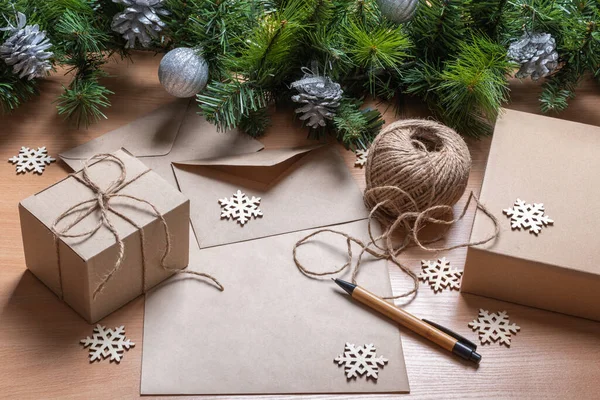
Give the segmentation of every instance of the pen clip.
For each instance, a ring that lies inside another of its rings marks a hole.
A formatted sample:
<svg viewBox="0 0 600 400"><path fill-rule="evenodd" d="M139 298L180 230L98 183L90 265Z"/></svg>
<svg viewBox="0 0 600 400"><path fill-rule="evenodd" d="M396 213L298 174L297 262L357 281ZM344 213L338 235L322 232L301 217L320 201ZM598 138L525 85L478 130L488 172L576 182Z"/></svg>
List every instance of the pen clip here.
<svg viewBox="0 0 600 400"><path fill-rule="evenodd" d="M445 327L431 321L424 319L422 319L422 321L434 327L443 332L456 339L464 345L470 348L474 351L477 349L477 345L464 337L456 333Z"/></svg>

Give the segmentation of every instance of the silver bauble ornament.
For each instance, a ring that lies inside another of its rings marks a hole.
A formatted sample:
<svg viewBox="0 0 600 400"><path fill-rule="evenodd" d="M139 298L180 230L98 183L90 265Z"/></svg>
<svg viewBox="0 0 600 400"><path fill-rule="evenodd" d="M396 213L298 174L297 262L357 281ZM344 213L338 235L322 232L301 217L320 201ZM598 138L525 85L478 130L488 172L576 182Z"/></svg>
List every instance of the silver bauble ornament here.
<svg viewBox="0 0 600 400"><path fill-rule="evenodd" d="M163 58L159 66L158 73L160 82L167 91L174 96L182 98L192 97L201 91L207 84L209 72L208 65L202 56L200 56L196 50L189 48L177 48L168 52Z"/></svg>
<svg viewBox="0 0 600 400"><path fill-rule="evenodd" d="M376 0L382 15L388 19L396 23L403 23L411 20L415 13L420 0Z"/></svg>

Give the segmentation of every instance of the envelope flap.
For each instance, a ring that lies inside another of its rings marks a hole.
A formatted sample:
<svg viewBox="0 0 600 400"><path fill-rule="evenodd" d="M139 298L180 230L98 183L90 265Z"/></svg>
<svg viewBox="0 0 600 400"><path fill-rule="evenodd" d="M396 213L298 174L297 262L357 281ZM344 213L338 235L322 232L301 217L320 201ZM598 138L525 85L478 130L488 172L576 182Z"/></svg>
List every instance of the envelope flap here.
<svg viewBox="0 0 600 400"><path fill-rule="evenodd" d="M195 167L209 167L213 170L219 171L223 174L233 176L247 180L257 182L267 186L273 184L303 155L323 146L323 144L312 145L294 148L266 150L250 153L221 157L217 157L208 159L172 162L188 170L194 170Z"/></svg>
<svg viewBox="0 0 600 400"><path fill-rule="evenodd" d="M127 124L73 149L59 154L65 161L72 160L86 159L98 153L111 153L125 147L133 156L159 156L168 154L171 150L189 104L189 100L178 100L157 109Z"/></svg>
<svg viewBox="0 0 600 400"><path fill-rule="evenodd" d="M212 166L234 166L257 167L271 167L276 166L285 162L296 156L324 146L323 144L305 146L293 148L265 150L257 152L214 158L198 160L180 161L175 161L174 164L185 165Z"/></svg>

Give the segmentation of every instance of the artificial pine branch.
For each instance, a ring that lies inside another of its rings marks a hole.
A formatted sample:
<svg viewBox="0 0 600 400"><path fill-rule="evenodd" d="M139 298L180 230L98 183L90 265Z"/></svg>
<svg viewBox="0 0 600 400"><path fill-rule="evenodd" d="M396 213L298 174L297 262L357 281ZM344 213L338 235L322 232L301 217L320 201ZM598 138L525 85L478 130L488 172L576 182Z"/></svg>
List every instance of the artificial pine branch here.
<svg viewBox="0 0 600 400"><path fill-rule="evenodd" d="M12 111L19 107L24 102L34 95L38 94L35 80L20 79L19 77L12 72L12 68L7 67L4 63L1 63L0 68L0 109L4 114Z"/></svg>
<svg viewBox="0 0 600 400"><path fill-rule="evenodd" d="M511 0L470 0L468 7L469 17L470 15L469 23L474 29L486 35L490 38L503 44L506 44L522 30L521 21L519 17L519 11L511 4Z"/></svg>
<svg viewBox="0 0 600 400"><path fill-rule="evenodd" d="M442 72L441 77L442 82L436 87L439 97L439 105L444 112L443 117L444 122L464 134L475 136L491 132L492 126L500 110L502 104L508 100L508 85L506 77L514 65L506 59L505 48L483 37L477 37L471 42L462 44L456 60L449 62Z"/></svg>
<svg viewBox="0 0 600 400"><path fill-rule="evenodd" d="M266 107L256 110L251 110L241 117L239 123L239 129L243 132L254 138L262 136L265 132L267 128L271 125L271 121L268 113L268 109Z"/></svg>
<svg viewBox="0 0 600 400"><path fill-rule="evenodd" d="M410 57L408 51L410 50L411 44L408 38L403 32L401 27L393 27L383 24L379 28L369 29L362 24L351 23L347 28L346 34L348 38L347 51L350 60L359 68L366 71L367 77L366 85L373 96L382 95L382 92L377 90L378 82L384 82L380 87L387 88L386 79L381 77L382 71L395 72L393 73L400 74L399 66ZM389 92L384 94L385 97L390 97Z"/></svg>
<svg viewBox="0 0 600 400"><path fill-rule="evenodd" d="M167 26L156 50L162 51L177 47L201 48L209 66L211 83L197 98L202 112L221 129L239 127L253 135L259 135L267 128L269 119L267 108L271 103L290 102L290 83L302 77L302 67L319 66L320 72L341 85L346 97L334 120L326 128L349 147L366 146L381 120L379 113L361 111L358 100L366 95L387 99L397 93L412 94L424 99L438 118L465 134L478 135L488 131L501 105L508 97L506 77L514 71L505 56L508 45L525 33L547 32L555 38L559 61L559 68L544 81L540 103L543 111L558 111L566 107L583 75L590 73L600 77L600 0L421 0L417 13L409 23L395 25L382 16L375 0L165 0L165 7L171 14L163 18ZM113 54L127 55L123 39L111 30L112 17L124 7L109 0L0 0L0 14L9 18L17 11L24 12L30 24L39 24L53 44L54 64L64 66L73 74L73 80L59 100L59 112L85 124L104 116L102 109L108 105L108 90L99 83L106 60ZM21 82L2 64L0 70L0 106L4 111L13 109L35 92L37 81ZM0 40L5 41L8 32L0 32Z"/></svg>
<svg viewBox="0 0 600 400"><path fill-rule="evenodd" d="M184 2L177 0L167 0L165 8L171 12L171 16L165 19L168 29L168 35L169 39L167 47L197 47L202 48L202 53L209 66L210 79L223 80L227 75L227 68L224 64L225 56L230 53L236 53L243 42L247 31L257 25L257 21L262 14L272 10L268 2L263 0L191 0Z"/></svg>
<svg viewBox="0 0 600 400"><path fill-rule="evenodd" d="M304 0L288 0L285 4L283 9L273 13L266 14L257 26L245 41L245 46L239 56L231 56L228 63L233 72L240 75L266 90L272 90L283 84L290 83L286 79L295 68L299 69L299 65L294 63L294 56L300 45L311 9Z"/></svg>
<svg viewBox="0 0 600 400"><path fill-rule="evenodd" d="M479 37L470 42L464 42L459 45L460 52L455 60L448 61L440 71L439 65L425 64L420 64L406 74L406 80L409 85L406 92L421 95L427 102L431 110L446 124L464 135L477 136L491 132L492 125L496 118L502 105L508 98L508 87L506 77L514 65L506 59L504 47L497 44L483 37Z"/></svg>
<svg viewBox="0 0 600 400"><path fill-rule="evenodd" d="M360 149L367 149L378 133L384 123L381 113L376 109L361 109L362 101L349 98L345 98L338 107L336 116L333 120L334 129L337 137L345 147L353 150Z"/></svg>
<svg viewBox="0 0 600 400"><path fill-rule="evenodd" d="M64 115L68 118L73 118L78 127L82 124L87 127L90 123L106 117L100 110L110 105L107 96L113 93L98 83L98 79L106 75L101 68L106 61L106 43L110 40L110 36L96 26L92 15L66 10L58 21L55 29L63 64L71 66L70 72L74 72L75 76L69 87L65 89L65 93L59 97L57 109L60 115Z"/></svg>
<svg viewBox="0 0 600 400"><path fill-rule="evenodd" d="M456 54L463 39L466 35L466 18L463 5L463 0L422 0L413 19L408 25L408 30L417 51L418 57L423 61L430 62L443 61Z"/></svg>
<svg viewBox="0 0 600 400"><path fill-rule="evenodd" d="M106 117L102 110L110 105L107 95L114 93L101 85L94 79L89 79L81 80L76 78L68 88L64 88L65 92L58 98L58 114L74 120L77 126L83 125L88 126L92 121L96 121Z"/></svg>
<svg viewBox="0 0 600 400"><path fill-rule="evenodd" d="M256 89L249 82L241 82L237 80L231 80L228 82L213 82L209 84L201 94L197 95L197 99L201 109L208 121L212 122L221 130L229 130L238 127L242 118L247 118L252 113L267 107L268 102L266 93L260 89ZM260 135L259 129L253 129L253 134L256 136Z"/></svg>

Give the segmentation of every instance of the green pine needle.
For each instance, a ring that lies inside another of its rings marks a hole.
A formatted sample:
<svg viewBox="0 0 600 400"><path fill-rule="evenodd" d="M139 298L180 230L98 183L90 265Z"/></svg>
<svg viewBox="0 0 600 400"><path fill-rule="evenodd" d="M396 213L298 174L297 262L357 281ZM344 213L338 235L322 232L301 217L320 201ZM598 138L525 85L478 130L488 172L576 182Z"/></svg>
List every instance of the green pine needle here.
<svg viewBox="0 0 600 400"><path fill-rule="evenodd" d="M229 130L238 127L242 118L247 117L252 113L264 108L267 106L267 98L264 92L260 89L256 89L248 83L233 80L225 83L219 82L211 82L204 90L201 94L197 95L197 100L202 111L206 118L217 126L219 130Z"/></svg>
<svg viewBox="0 0 600 400"><path fill-rule="evenodd" d="M262 108L255 111L253 110L248 111L248 113L240 118L239 125L240 130L245 133L254 138L257 138L265 134L266 129L272 124L269 117L267 108Z"/></svg>
<svg viewBox="0 0 600 400"><path fill-rule="evenodd" d="M68 9L61 17L56 27L57 36L61 39L61 50L67 54L76 54L99 53L105 50L105 42L109 41L109 36L104 32L94 26L93 16L76 13Z"/></svg>
<svg viewBox="0 0 600 400"><path fill-rule="evenodd" d="M345 98L341 103L337 110L336 115L333 120L333 123L337 138L343 143L346 148L357 149L367 149L378 133L384 123L381 113L376 109L360 109L362 102L353 99Z"/></svg>
<svg viewBox="0 0 600 400"><path fill-rule="evenodd" d="M346 33L348 38L347 51L349 57L356 66L366 71L369 91L373 96L378 94L377 86L383 82L383 87L387 87L385 78L381 78L382 72L385 76L385 71L391 71L400 75L400 70L399 66L410 57L409 52L411 47L411 43L400 27L392 28L385 25L374 29L368 29L363 25L351 23L347 29Z"/></svg>
<svg viewBox="0 0 600 400"><path fill-rule="evenodd" d="M58 98L58 103L57 107L59 115L64 115L66 118L73 119L78 127L82 125L87 126L107 116L100 109L110 106L107 95L114 93L101 85L95 79L83 81L75 80L69 88L65 88L65 92Z"/></svg>
<svg viewBox="0 0 600 400"><path fill-rule="evenodd" d="M472 42L461 44L457 59L447 63L440 76L441 81L435 89L439 97L439 106L443 111L444 121L464 134L477 136L483 132L491 132L491 125L495 120L500 110L502 104L508 100L508 83L506 77L513 67L512 63L507 60L504 48L485 38L479 37Z"/></svg>

